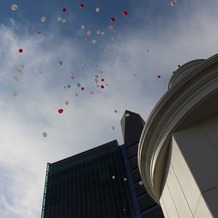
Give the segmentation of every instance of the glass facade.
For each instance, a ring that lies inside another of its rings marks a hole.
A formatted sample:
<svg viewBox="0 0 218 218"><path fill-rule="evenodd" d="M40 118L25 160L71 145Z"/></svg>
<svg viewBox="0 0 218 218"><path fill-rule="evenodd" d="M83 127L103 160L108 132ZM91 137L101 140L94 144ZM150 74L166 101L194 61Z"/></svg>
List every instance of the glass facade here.
<svg viewBox="0 0 218 218"><path fill-rule="evenodd" d="M114 141L74 156L49 165L47 180L44 193L44 202L42 213L43 218L93 218L135 217L130 191L122 158L121 151L116 141Z"/></svg>

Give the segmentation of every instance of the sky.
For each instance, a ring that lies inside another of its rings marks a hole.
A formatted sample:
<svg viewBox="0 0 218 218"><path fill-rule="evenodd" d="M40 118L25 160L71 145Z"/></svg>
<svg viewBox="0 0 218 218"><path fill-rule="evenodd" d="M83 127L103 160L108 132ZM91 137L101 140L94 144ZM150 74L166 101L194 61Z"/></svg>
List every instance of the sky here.
<svg viewBox="0 0 218 218"><path fill-rule="evenodd" d="M205 59L217 53L218 41L218 16L217 12L218 4L217 0L178 0L173 7L169 0L109 0L83 0L39 0L35 1L25 0L0 0L0 9L0 117L0 217L9 218L40 218L45 177L46 164L54 162L113 140L117 139L119 144L123 144L120 121L126 109L140 114L145 121L160 98L167 90L167 86L173 71L177 70L178 66L195 59ZM59 114L59 108L64 111Z"/></svg>

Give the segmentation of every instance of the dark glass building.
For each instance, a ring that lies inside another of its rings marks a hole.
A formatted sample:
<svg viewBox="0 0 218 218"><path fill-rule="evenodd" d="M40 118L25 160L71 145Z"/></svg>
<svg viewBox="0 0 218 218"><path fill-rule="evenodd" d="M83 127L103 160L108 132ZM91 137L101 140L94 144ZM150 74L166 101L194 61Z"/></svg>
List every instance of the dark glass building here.
<svg viewBox="0 0 218 218"><path fill-rule="evenodd" d="M163 217L161 209L150 197L145 190L139 173L137 161L137 152L139 139L144 125L144 121L139 115L129 111L125 111L121 123L124 140L124 145L120 146L116 140L54 163L47 165L46 176L43 199L42 212L42 218L130 218L148 218Z"/></svg>

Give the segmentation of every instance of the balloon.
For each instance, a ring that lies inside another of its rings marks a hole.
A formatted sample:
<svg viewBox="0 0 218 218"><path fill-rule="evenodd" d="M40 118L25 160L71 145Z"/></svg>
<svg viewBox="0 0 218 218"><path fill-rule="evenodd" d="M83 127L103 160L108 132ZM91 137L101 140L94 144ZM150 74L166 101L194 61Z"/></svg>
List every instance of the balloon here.
<svg viewBox="0 0 218 218"><path fill-rule="evenodd" d="M104 89L104 85L99 86L103 89Z"/></svg>
<svg viewBox="0 0 218 218"><path fill-rule="evenodd" d="M91 31L87 31L86 35L89 36L91 35Z"/></svg>
<svg viewBox="0 0 218 218"><path fill-rule="evenodd" d="M44 16L42 17L41 18L41 22L45 22L46 21L46 17Z"/></svg>
<svg viewBox="0 0 218 218"><path fill-rule="evenodd" d="M124 178L124 181L127 181L127 178Z"/></svg>
<svg viewBox="0 0 218 218"><path fill-rule="evenodd" d="M112 179L115 179L115 176L112 176Z"/></svg>
<svg viewBox="0 0 218 218"><path fill-rule="evenodd" d="M81 25L81 29L85 29L85 25Z"/></svg>
<svg viewBox="0 0 218 218"><path fill-rule="evenodd" d="M94 44L96 44L97 40L93 39L92 42Z"/></svg>
<svg viewBox="0 0 218 218"><path fill-rule="evenodd" d="M128 13L127 11L123 11L123 15L125 16L129 14Z"/></svg>
<svg viewBox="0 0 218 218"><path fill-rule="evenodd" d="M17 72L22 73L23 72L23 68L19 68L18 67Z"/></svg>
<svg viewBox="0 0 218 218"><path fill-rule="evenodd" d="M161 74L160 76L158 73L157 78L161 78Z"/></svg>
<svg viewBox="0 0 218 218"><path fill-rule="evenodd" d="M85 6L82 2L80 5L80 8L86 7Z"/></svg>
<svg viewBox="0 0 218 218"><path fill-rule="evenodd" d="M18 51L20 52L18 53L22 53L23 51L23 49L21 47Z"/></svg>
<svg viewBox="0 0 218 218"><path fill-rule="evenodd" d="M11 7L11 9L15 11L16 10L18 9L18 5L16 4L12 4Z"/></svg>
<svg viewBox="0 0 218 218"><path fill-rule="evenodd" d="M176 0L171 0L171 6L175 6L176 4Z"/></svg>
<svg viewBox="0 0 218 218"><path fill-rule="evenodd" d="M97 35L100 35L102 33L100 32L102 31L98 30L96 31Z"/></svg>
<svg viewBox="0 0 218 218"><path fill-rule="evenodd" d="M68 105L69 103L69 101L65 101L65 105Z"/></svg>
<svg viewBox="0 0 218 218"><path fill-rule="evenodd" d="M97 14L100 10L100 8L97 7L96 10Z"/></svg>
<svg viewBox="0 0 218 218"><path fill-rule="evenodd" d="M113 37L111 39L112 42L116 41L116 39L117 38Z"/></svg>
<svg viewBox="0 0 218 218"><path fill-rule="evenodd" d="M60 108L59 110L58 108L58 113L63 113L64 110Z"/></svg>
<svg viewBox="0 0 218 218"><path fill-rule="evenodd" d="M113 17L109 19L113 22L114 22L117 20Z"/></svg>
<svg viewBox="0 0 218 218"><path fill-rule="evenodd" d="M131 115L128 113L126 113L126 117L129 117Z"/></svg>
<svg viewBox="0 0 218 218"><path fill-rule="evenodd" d="M47 133L45 132L42 133L43 137L47 137Z"/></svg>
<svg viewBox="0 0 218 218"><path fill-rule="evenodd" d="M61 21L61 23L66 23L66 19L63 18Z"/></svg>
<svg viewBox="0 0 218 218"><path fill-rule="evenodd" d="M59 22L61 22L62 18L60 17L58 17L57 20Z"/></svg>
<svg viewBox="0 0 218 218"><path fill-rule="evenodd" d="M17 92L15 91L13 91L12 94L14 97L17 96Z"/></svg>
<svg viewBox="0 0 218 218"><path fill-rule="evenodd" d="M65 8L63 8L62 11L65 12L68 10Z"/></svg>
<svg viewBox="0 0 218 218"><path fill-rule="evenodd" d="M13 76L13 80L16 81L20 80L19 79L17 76Z"/></svg>
<svg viewBox="0 0 218 218"><path fill-rule="evenodd" d="M111 25L107 27L109 28L108 29L112 30L113 29L115 28Z"/></svg>
<svg viewBox="0 0 218 218"><path fill-rule="evenodd" d="M77 86L80 87L82 85L79 83L77 83Z"/></svg>

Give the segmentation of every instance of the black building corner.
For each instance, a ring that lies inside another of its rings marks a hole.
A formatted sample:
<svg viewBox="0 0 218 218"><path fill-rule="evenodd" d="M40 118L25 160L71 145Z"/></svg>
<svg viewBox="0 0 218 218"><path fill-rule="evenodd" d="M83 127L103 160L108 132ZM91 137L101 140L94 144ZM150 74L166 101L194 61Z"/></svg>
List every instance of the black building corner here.
<svg viewBox="0 0 218 218"><path fill-rule="evenodd" d="M126 110L121 120L121 126L123 134L124 141L124 145L121 146L123 153L123 159L125 162L125 169L129 176L129 184L131 191L131 195L136 209L134 217L149 218L164 218L161 207L148 195L141 180L140 172L139 172L137 159L138 149L138 145L140 138L145 123L140 115Z"/></svg>
<svg viewBox="0 0 218 218"><path fill-rule="evenodd" d="M142 183L138 168L137 159L137 152L139 139L144 125L143 119L137 114L126 110L121 121L124 138L124 144L120 146L116 140L110 142L89 150L51 164L47 164L42 210L41 218L125 218L149 218L164 217L160 207L150 197L147 193Z"/></svg>

